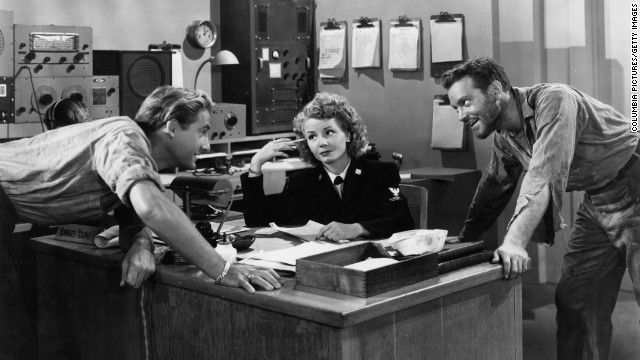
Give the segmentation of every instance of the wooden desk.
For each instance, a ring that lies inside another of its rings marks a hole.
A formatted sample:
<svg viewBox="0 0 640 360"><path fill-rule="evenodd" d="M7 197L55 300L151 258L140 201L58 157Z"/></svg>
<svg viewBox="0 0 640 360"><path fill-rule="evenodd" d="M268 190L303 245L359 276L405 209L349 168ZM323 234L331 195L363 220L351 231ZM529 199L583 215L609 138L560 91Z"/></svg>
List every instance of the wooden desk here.
<svg viewBox="0 0 640 360"><path fill-rule="evenodd" d="M100 250L90 246L54 241L50 236L32 239L30 246L36 253L38 284L38 316L39 356L43 359L140 359L145 357L144 329L141 308L144 303L148 344L151 359L499 359L522 359L521 280L508 281L501 279L501 266L488 264L478 265L366 299L305 287L294 287L295 279L286 279L281 290L251 294L239 289L217 286L191 266L158 266L155 276L140 290L119 287L121 253L117 250Z"/></svg>

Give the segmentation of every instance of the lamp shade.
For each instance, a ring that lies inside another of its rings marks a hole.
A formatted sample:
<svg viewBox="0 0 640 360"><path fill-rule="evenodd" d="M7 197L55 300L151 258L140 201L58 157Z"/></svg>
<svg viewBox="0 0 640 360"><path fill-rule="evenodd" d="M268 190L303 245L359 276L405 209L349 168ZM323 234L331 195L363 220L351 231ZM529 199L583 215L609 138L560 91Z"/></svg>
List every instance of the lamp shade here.
<svg viewBox="0 0 640 360"><path fill-rule="evenodd" d="M231 52L227 50L223 50L219 52L215 55L215 56L211 58L211 61L212 65L230 65L239 64L239 62L236 56Z"/></svg>
<svg viewBox="0 0 640 360"><path fill-rule="evenodd" d="M239 64L237 57L231 52L227 50L222 50L215 55L209 58L202 62L197 71L195 76L193 89L195 90L197 87L197 83L199 75L201 71L205 64L209 62L213 65L232 65Z"/></svg>

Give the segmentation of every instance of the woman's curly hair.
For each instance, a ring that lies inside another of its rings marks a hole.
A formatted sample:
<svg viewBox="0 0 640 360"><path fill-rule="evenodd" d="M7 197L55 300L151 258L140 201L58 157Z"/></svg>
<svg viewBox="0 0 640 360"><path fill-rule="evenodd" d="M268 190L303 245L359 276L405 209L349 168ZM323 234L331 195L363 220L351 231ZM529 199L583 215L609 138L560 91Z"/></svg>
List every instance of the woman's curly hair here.
<svg viewBox="0 0 640 360"><path fill-rule="evenodd" d="M314 99L306 105L293 121L294 131L299 138L305 138L304 129L304 124L308 119L329 120L335 118L337 123L342 130L348 134L347 153L352 157L358 157L364 154L368 145L366 125L355 109L350 105L345 97L330 93L322 92L315 95ZM305 162L317 166L321 165L321 161L317 160L309 148L306 142L302 142L297 147L300 153L300 159Z"/></svg>

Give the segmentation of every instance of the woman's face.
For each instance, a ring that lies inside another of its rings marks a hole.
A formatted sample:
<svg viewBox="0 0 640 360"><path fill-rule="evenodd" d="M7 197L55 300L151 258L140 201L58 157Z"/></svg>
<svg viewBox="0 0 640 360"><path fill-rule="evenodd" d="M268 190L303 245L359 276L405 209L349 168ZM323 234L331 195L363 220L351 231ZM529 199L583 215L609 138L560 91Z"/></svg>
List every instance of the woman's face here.
<svg viewBox="0 0 640 360"><path fill-rule="evenodd" d="M338 124L335 118L329 119L322 119L310 118L304 122L304 133L308 146L315 158L325 165L340 170L348 163L349 157L347 150L347 143L349 140L349 134L343 131Z"/></svg>

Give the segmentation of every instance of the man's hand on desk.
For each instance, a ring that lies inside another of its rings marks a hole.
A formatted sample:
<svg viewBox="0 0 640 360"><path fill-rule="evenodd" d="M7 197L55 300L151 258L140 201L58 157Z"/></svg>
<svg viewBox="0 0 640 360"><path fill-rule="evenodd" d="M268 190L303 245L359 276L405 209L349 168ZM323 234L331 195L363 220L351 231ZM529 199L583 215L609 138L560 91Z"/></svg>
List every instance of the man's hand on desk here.
<svg viewBox="0 0 640 360"><path fill-rule="evenodd" d="M498 263L502 259L503 271L505 279L513 279L527 271L532 258L528 258L528 254L524 247L520 246L519 244L515 244L505 241L498 249L494 251L494 255L491 263Z"/></svg>
<svg viewBox="0 0 640 360"><path fill-rule="evenodd" d="M150 238L146 238L142 236L138 236L133 243L131 247L127 252L122 262L122 272L120 286L129 285L135 288L139 288L155 271L154 247Z"/></svg>
<svg viewBox="0 0 640 360"><path fill-rule="evenodd" d="M226 276L222 280L220 284L231 287L240 287L251 293L255 292L254 286L258 286L266 290L281 289L280 276L272 269L256 267L248 265L236 264L232 264Z"/></svg>

